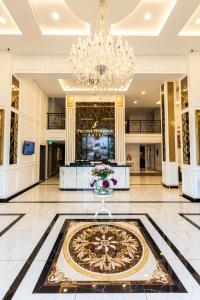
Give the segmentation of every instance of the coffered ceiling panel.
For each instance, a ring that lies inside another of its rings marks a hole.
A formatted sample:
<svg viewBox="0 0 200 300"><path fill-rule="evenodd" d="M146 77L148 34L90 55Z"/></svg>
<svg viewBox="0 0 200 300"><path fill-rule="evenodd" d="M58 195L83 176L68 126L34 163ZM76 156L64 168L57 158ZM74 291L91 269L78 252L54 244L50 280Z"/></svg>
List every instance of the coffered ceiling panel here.
<svg viewBox="0 0 200 300"><path fill-rule="evenodd" d="M99 0L0 0L0 50L4 51L9 48L14 54L61 54L66 56L70 53L72 45L77 41L77 36L86 35L94 32L98 3ZM143 55L153 56L160 55L185 55L193 49L196 52L200 51L199 34L200 29L199 10L200 0L109 0L110 8L110 14L111 32L115 35L123 35L122 39L128 42L133 49L136 56Z"/></svg>
<svg viewBox="0 0 200 300"><path fill-rule="evenodd" d="M3 35L17 35L21 34L21 33L14 20L8 10L4 4L2 0L0 0L0 34Z"/></svg>
<svg viewBox="0 0 200 300"><path fill-rule="evenodd" d="M114 35L137 36L158 36L166 22L174 7L177 1L175 0L141 0L137 6L132 13L122 20L116 23L111 25L111 33Z"/></svg>
<svg viewBox="0 0 200 300"><path fill-rule="evenodd" d="M179 34L179 35L186 36L200 36L200 4L193 14L189 20Z"/></svg>
<svg viewBox="0 0 200 300"><path fill-rule="evenodd" d="M28 0L34 14L39 27L43 35L90 35L90 27L89 23L82 21L79 17L74 14L68 6L65 0Z"/></svg>

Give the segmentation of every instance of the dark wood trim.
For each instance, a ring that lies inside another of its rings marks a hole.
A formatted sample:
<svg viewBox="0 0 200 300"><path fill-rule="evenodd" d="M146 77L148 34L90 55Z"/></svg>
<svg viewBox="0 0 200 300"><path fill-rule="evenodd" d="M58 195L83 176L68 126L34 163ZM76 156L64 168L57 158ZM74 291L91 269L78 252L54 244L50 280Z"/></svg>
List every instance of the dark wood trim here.
<svg viewBox="0 0 200 300"><path fill-rule="evenodd" d="M1 203L6 203L13 199L14 198L22 194L32 188L40 184L38 183L40 182L38 182L34 184L14 194L6 198L0 199L0 203L3 202Z"/></svg>

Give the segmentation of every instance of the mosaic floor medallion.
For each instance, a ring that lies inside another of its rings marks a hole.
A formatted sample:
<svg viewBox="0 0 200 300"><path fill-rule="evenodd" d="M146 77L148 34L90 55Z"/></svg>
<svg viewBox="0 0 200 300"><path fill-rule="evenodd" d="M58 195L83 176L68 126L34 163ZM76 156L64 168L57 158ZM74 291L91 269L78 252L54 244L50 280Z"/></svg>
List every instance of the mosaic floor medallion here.
<svg viewBox="0 0 200 300"><path fill-rule="evenodd" d="M133 220L75 220L66 220L39 279L34 291L36 293L73 293L77 292L82 293L114 292L118 293L145 292L186 292L183 286L142 223L138 218Z"/></svg>

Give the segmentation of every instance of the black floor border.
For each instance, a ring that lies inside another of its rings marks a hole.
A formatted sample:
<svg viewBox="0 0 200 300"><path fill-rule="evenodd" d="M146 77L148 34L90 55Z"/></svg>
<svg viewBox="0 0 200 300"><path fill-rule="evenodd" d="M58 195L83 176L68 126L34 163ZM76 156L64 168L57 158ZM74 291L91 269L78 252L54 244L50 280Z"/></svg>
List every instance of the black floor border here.
<svg viewBox="0 0 200 300"><path fill-rule="evenodd" d="M76 191L80 191L84 192L88 191L92 191L92 189L90 188L59 188L59 190L63 192ZM130 191L130 188L114 188L114 191Z"/></svg>
<svg viewBox="0 0 200 300"><path fill-rule="evenodd" d="M98 200L92 201L86 201L82 200L84 201L20 201L8 202L8 204L27 204L29 203L34 204L32 203L41 204L58 204L56 203L63 204L69 203L68 204L76 203L80 204L81 203L99 203L102 201L96 201ZM157 204L155 203L164 204L180 204L184 203L189 204L199 204L198 202L194 203L192 203L189 201L106 201L106 203L113 203L126 204L126 203L142 204L146 203L147 204Z"/></svg>
<svg viewBox="0 0 200 300"><path fill-rule="evenodd" d="M62 216L94 216L94 214L92 213L61 213L55 215L52 220L45 232L32 252L19 273L11 285L9 289L5 295L2 300L8 300L12 299L16 292L19 286L22 282L28 271L34 261L36 257L50 233L59 217ZM151 217L146 213L113 213L113 216L145 216L153 226L158 232L168 245L173 251L197 283L200 285L200 276L192 266L176 247L164 233ZM102 214L101 216L105 215L106 214ZM152 239L154 240L153 236Z"/></svg>
<svg viewBox="0 0 200 300"><path fill-rule="evenodd" d="M40 184L39 182L38 182L34 184L14 194L6 198L0 198L0 203L7 203L11 200L15 198L29 190Z"/></svg>
<svg viewBox="0 0 200 300"><path fill-rule="evenodd" d="M177 189L180 187L177 185L167 185L163 183L162 182L162 186L169 189Z"/></svg>
<svg viewBox="0 0 200 300"><path fill-rule="evenodd" d="M183 195L182 196L187 199L191 201L192 202L200 202L200 198L194 198L190 196L183 193Z"/></svg>
<svg viewBox="0 0 200 300"><path fill-rule="evenodd" d="M25 216L25 214L17 213L12 213L14 214L10 213L1 213L0 216L18 216L15 220L11 222L8 226L1 231L0 232L0 237L1 237L9 230L20 220Z"/></svg>
<svg viewBox="0 0 200 300"><path fill-rule="evenodd" d="M196 215L200 216L200 213L180 213L178 214L188 222L198 229L199 230L200 230L200 226L198 225L186 216L191 216Z"/></svg>

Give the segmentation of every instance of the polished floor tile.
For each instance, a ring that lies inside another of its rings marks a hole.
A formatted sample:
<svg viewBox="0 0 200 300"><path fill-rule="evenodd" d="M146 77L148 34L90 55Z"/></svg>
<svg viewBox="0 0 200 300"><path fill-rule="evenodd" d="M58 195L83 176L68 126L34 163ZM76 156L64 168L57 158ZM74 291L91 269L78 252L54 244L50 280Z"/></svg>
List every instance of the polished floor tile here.
<svg viewBox="0 0 200 300"><path fill-rule="evenodd" d="M0 298L5 300L10 299L26 300L31 299L47 299L58 300L63 298L76 300L93 299L118 299L127 300L131 299L142 300L196 300L200 298L199 278L200 268L200 238L199 225L200 203L193 203L182 197L180 190L162 188L160 176L131 176L131 191L115 192L112 198L106 204L113 214L115 220L133 218L137 216L143 223L148 233L169 264L188 293L153 293L147 290L143 293L109 293L103 292L99 294L82 293L60 294L51 293L47 294L33 293L35 287L57 239L66 219L92 219L100 203L92 196L91 192L61 192L58 188L58 178L55 177L14 198L8 203L0 203L0 231L7 230L0 238L0 266L1 270L0 281ZM25 215L11 226L20 214ZM182 214L186 216L191 222L183 218ZM99 219L108 218L104 216Z"/></svg>

